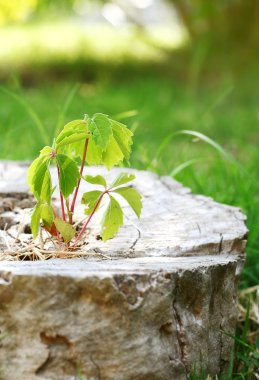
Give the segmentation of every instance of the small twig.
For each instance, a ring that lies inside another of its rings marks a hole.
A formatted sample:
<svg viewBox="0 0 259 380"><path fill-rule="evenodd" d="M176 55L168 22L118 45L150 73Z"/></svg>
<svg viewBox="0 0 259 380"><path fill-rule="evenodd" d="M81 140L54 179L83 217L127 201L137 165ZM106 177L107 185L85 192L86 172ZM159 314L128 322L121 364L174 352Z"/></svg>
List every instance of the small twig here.
<svg viewBox="0 0 259 380"><path fill-rule="evenodd" d="M20 241L22 242L20 243L24 248L25 250L28 249L28 246L30 250L31 249L35 246L37 246L37 244L36 243L32 243Z"/></svg>
<svg viewBox="0 0 259 380"><path fill-rule="evenodd" d="M34 249L34 246L30 246L28 247L16 250L12 250L11 247L9 251L1 252L2 254L11 255L18 255L22 254L29 253Z"/></svg>
<svg viewBox="0 0 259 380"><path fill-rule="evenodd" d="M40 228L40 231L38 237L40 246L43 250L44 246L43 237L42 232L42 228Z"/></svg>
<svg viewBox="0 0 259 380"><path fill-rule="evenodd" d="M35 252L39 258L41 260L45 260L44 256L42 255L41 250L35 247L33 250L33 252Z"/></svg>
<svg viewBox="0 0 259 380"><path fill-rule="evenodd" d="M24 224L25 214L25 210L23 213L22 219L19 224L18 227L17 235L16 237L16 241L20 241L19 237L22 231L22 229Z"/></svg>
<svg viewBox="0 0 259 380"><path fill-rule="evenodd" d="M83 247L87 245L85 242L80 245L81 250L71 250L64 247L59 248L55 243L55 240L51 236L47 236L43 241L43 237L40 233L37 243L19 240L20 242L18 246L18 244L10 245L7 238L5 234L6 233L17 243L16 238L7 231L4 232L3 236L7 249L6 251L0 253L0 260L24 260L28 259L33 261L36 260L47 260L51 258L70 258L79 257L96 256L110 260L112 258L100 252L82 250ZM55 248L55 250L43 249L47 242L51 242Z"/></svg>
<svg viewBox="0 0 259 380"><path fill-rule="evenodd" d="M253 292L257 290L259 290L259 285L255 285L255 286L248 288L245 289L240 292L240 296L242 296Z"/></svg>
<svg viewBox="0 0 259 380"><path fill-rule="evenodd" d="M10 251L11 249L11 248L7 239L5 235L3 233L3 238L5 242L6 246Z"/></svg>
<svg viewBox="0 0 259 380"><path fill-rule="evenodd" d="M20 243L22 241L20 239L16 239L18 238L14 236L6 229L5 230L6 234L10 237L16 242Z"/></svg>
<svg viewBox="0 0 259 380"><path fill-rule="evenodd" d="M110 257L105 255L105 254L98 252L77 251L74 252L62 250L55 251L51 251L39 249L40 252L46 254L50 254L50 252L53 256L53 254L57 255L58 254L72 256L100 256L104 257L108 259L112 259Z"/></svg>
<svg viewBox="0 0 259 380"><path fill-rule="evenodd" d="M86 217L85 217L79 221L75 223L74 223L73 227L75 228L82 223L88 218Z"/></svg>
<svg viewBox="0 0 259 380"><path fill-rule="evenodd" d="M53 240L52 236L50 236L46 238L44 242L44 245L49 241L47 240L51 241L56 250L58 250L58 248L57 243L56 245L54 238Z"/></svg>

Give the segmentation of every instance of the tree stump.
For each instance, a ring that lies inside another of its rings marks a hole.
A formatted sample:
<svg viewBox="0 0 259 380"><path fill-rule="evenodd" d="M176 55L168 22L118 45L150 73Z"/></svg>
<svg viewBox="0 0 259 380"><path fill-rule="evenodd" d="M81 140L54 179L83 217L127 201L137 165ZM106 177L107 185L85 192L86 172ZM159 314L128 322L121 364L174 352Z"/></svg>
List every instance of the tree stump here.
<svg viewBox="0 0 259 380"><path fill-rule="evenodd" d="M45 261L0 261L0 380L70 380L74 379L101 380L185 380L193 369L204 370L211 375L223 373L227 370L234 341L225 333L234 334L236 319L236 295L238 278L243 266L247 232L242 212L237 208L217 203L208 197L192 194L190 190L168 177L159 177L151 172L123 169L137 174L133 184L143 196L143 209L141 217L138 221L125 204L126 217L125 224L115 238L104 243L98 239L98 214L92 224L87 247L88 257L72 259L53 259ZM1 182L0 187L1 196L28 195L25 173L27 169L26 164L0 163ZM101 172L112 180L118 173L117 169L107 172L102 168L87 168L87 172L94 175ZM90 251L104 254L106 258L90 256ZM84 183L81 191L86 191L93 187ZM1 241L2 252L5 243L2 230Z"/></svg>

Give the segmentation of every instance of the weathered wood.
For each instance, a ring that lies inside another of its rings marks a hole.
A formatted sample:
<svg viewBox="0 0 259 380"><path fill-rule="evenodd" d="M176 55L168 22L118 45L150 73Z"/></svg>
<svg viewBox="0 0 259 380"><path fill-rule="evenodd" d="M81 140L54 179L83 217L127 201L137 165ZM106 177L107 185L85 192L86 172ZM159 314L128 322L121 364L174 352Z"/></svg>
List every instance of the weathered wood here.
<svg viewBox="0 0 259 380"><path fill-rule="evenodd" d="M14 262L0 261L0 328L2 336L0 352L0 380L27 379L74 380L78 370L84 379L121 380L157 380L186 379L193 367L205 369L210 374L223 373L227 369L234 342L224 332L234 334L236 315L236 293L237 281L243 264L247 230L244 223L245 217L239 209L217 203L207 197L195 195L175 181L167 177L158 178L154 173L124 169L137 174L134 184L143 196L143 211L140 221L136 220L125 203L126 218L125 225L114 239L104 243L96 238L101 210L93 221L85 250L91 252L102 252L112 260L105 260L92 257L67 260L58 259L40 262ZM23 177L26 167L10 163L0 164L0 194L19 190L28 191ZM88 173L95 174L101 171L111 179L118 173L117 169L107 172L102 168L87 168ZM84 184L82 191L88 191L93 186ZM16 176L14 182L10 177L11 170ZM77 216L81 218L84 212L81 208Z"/></svg>

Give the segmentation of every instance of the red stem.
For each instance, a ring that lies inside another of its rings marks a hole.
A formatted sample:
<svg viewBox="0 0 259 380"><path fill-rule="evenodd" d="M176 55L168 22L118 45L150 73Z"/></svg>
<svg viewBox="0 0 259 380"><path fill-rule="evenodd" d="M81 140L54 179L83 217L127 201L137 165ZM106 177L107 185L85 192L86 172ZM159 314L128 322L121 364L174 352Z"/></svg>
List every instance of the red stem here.
<svg viewBox="0 0 259 380"><path fill-rule="evenodd" d="M53 206L52 204L51 206L53 213L55 219L57 216L57 214L54 207ZM58 230L57 231L57 238L60 243L60 234Z"/></svg>
<svg viewBox="0 0 259 380"><path fill-rule="evenodd" d="M108 195L108 190L105 190L99 197L92 211L81 230L76 239L73 245L72 246L73 249L75 246L81 238L87 227L91 219L99 205L103 197L107 192Z"/></svg>
<svg viewBox="0 0 259 380"><path fill-rule="evenodd" d="M85 141L84 149L83 153L81 166L80 171L80 178L78 180L77 186L74 193L73 199L72 201L70 210L72 214L74 212L75 204L79 188L81 180L81 176L82 176L85 163L86 153L87 153L88 141L88 137ZM72 219L70 220L71 224L72 224Z"/></svg>
<svg viewBox="0 0 259 380"><path fill-rule="evenodd" d="M64 200L61 190L59 191L60 193L60 200L61 204L62 216L63 220L66 221L66 217L64 204ZM60 172L58 164L57 163L58 178L60 178Z"/></svg>

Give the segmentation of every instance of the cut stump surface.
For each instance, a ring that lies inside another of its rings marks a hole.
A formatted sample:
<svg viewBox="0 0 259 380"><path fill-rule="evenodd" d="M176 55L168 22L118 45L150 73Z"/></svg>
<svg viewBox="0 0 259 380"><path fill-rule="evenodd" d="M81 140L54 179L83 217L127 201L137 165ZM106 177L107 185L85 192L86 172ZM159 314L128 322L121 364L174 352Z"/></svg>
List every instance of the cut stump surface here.
<svg viewBox="0 0 259 380"><path fill-rule="evenodd" d="M125 224L114 238L104 243L98 238L101 209L91 224L85 252L89 252L89 257L73 259L56 259L44 261L0 261L0 380L70 380L74 379L101 380L185 380L193 368L202 369L212 375L226 372L234 342L225 333L234 334L236 318L236 299L237 281L243 265L247 231L245 217L239 209L217 203L208 197L192 194L190 190L168 177L159 177L151 172L123 169L136 175L133 184L143 196L143 209L141 217L138 221L125 203ZM0 167L0 197L7 198L15 194L25 199L28 192L26 181L27 164L1 162ZM122 169L115 169L107 172L102 168L87 168L87 173L94 175L101 172L111 181ZM10 230L15 229L20 210L15 208L11 212L3 209L0 218L8 217L16 222L10 225ZM5 232L1 230L0 256L6 248ZM106 260L90 256L90 252L99 252L111 258ZM81 193L94 188L83 183ZM81 206L76 217L80 220L84 213Z"/></svg>

